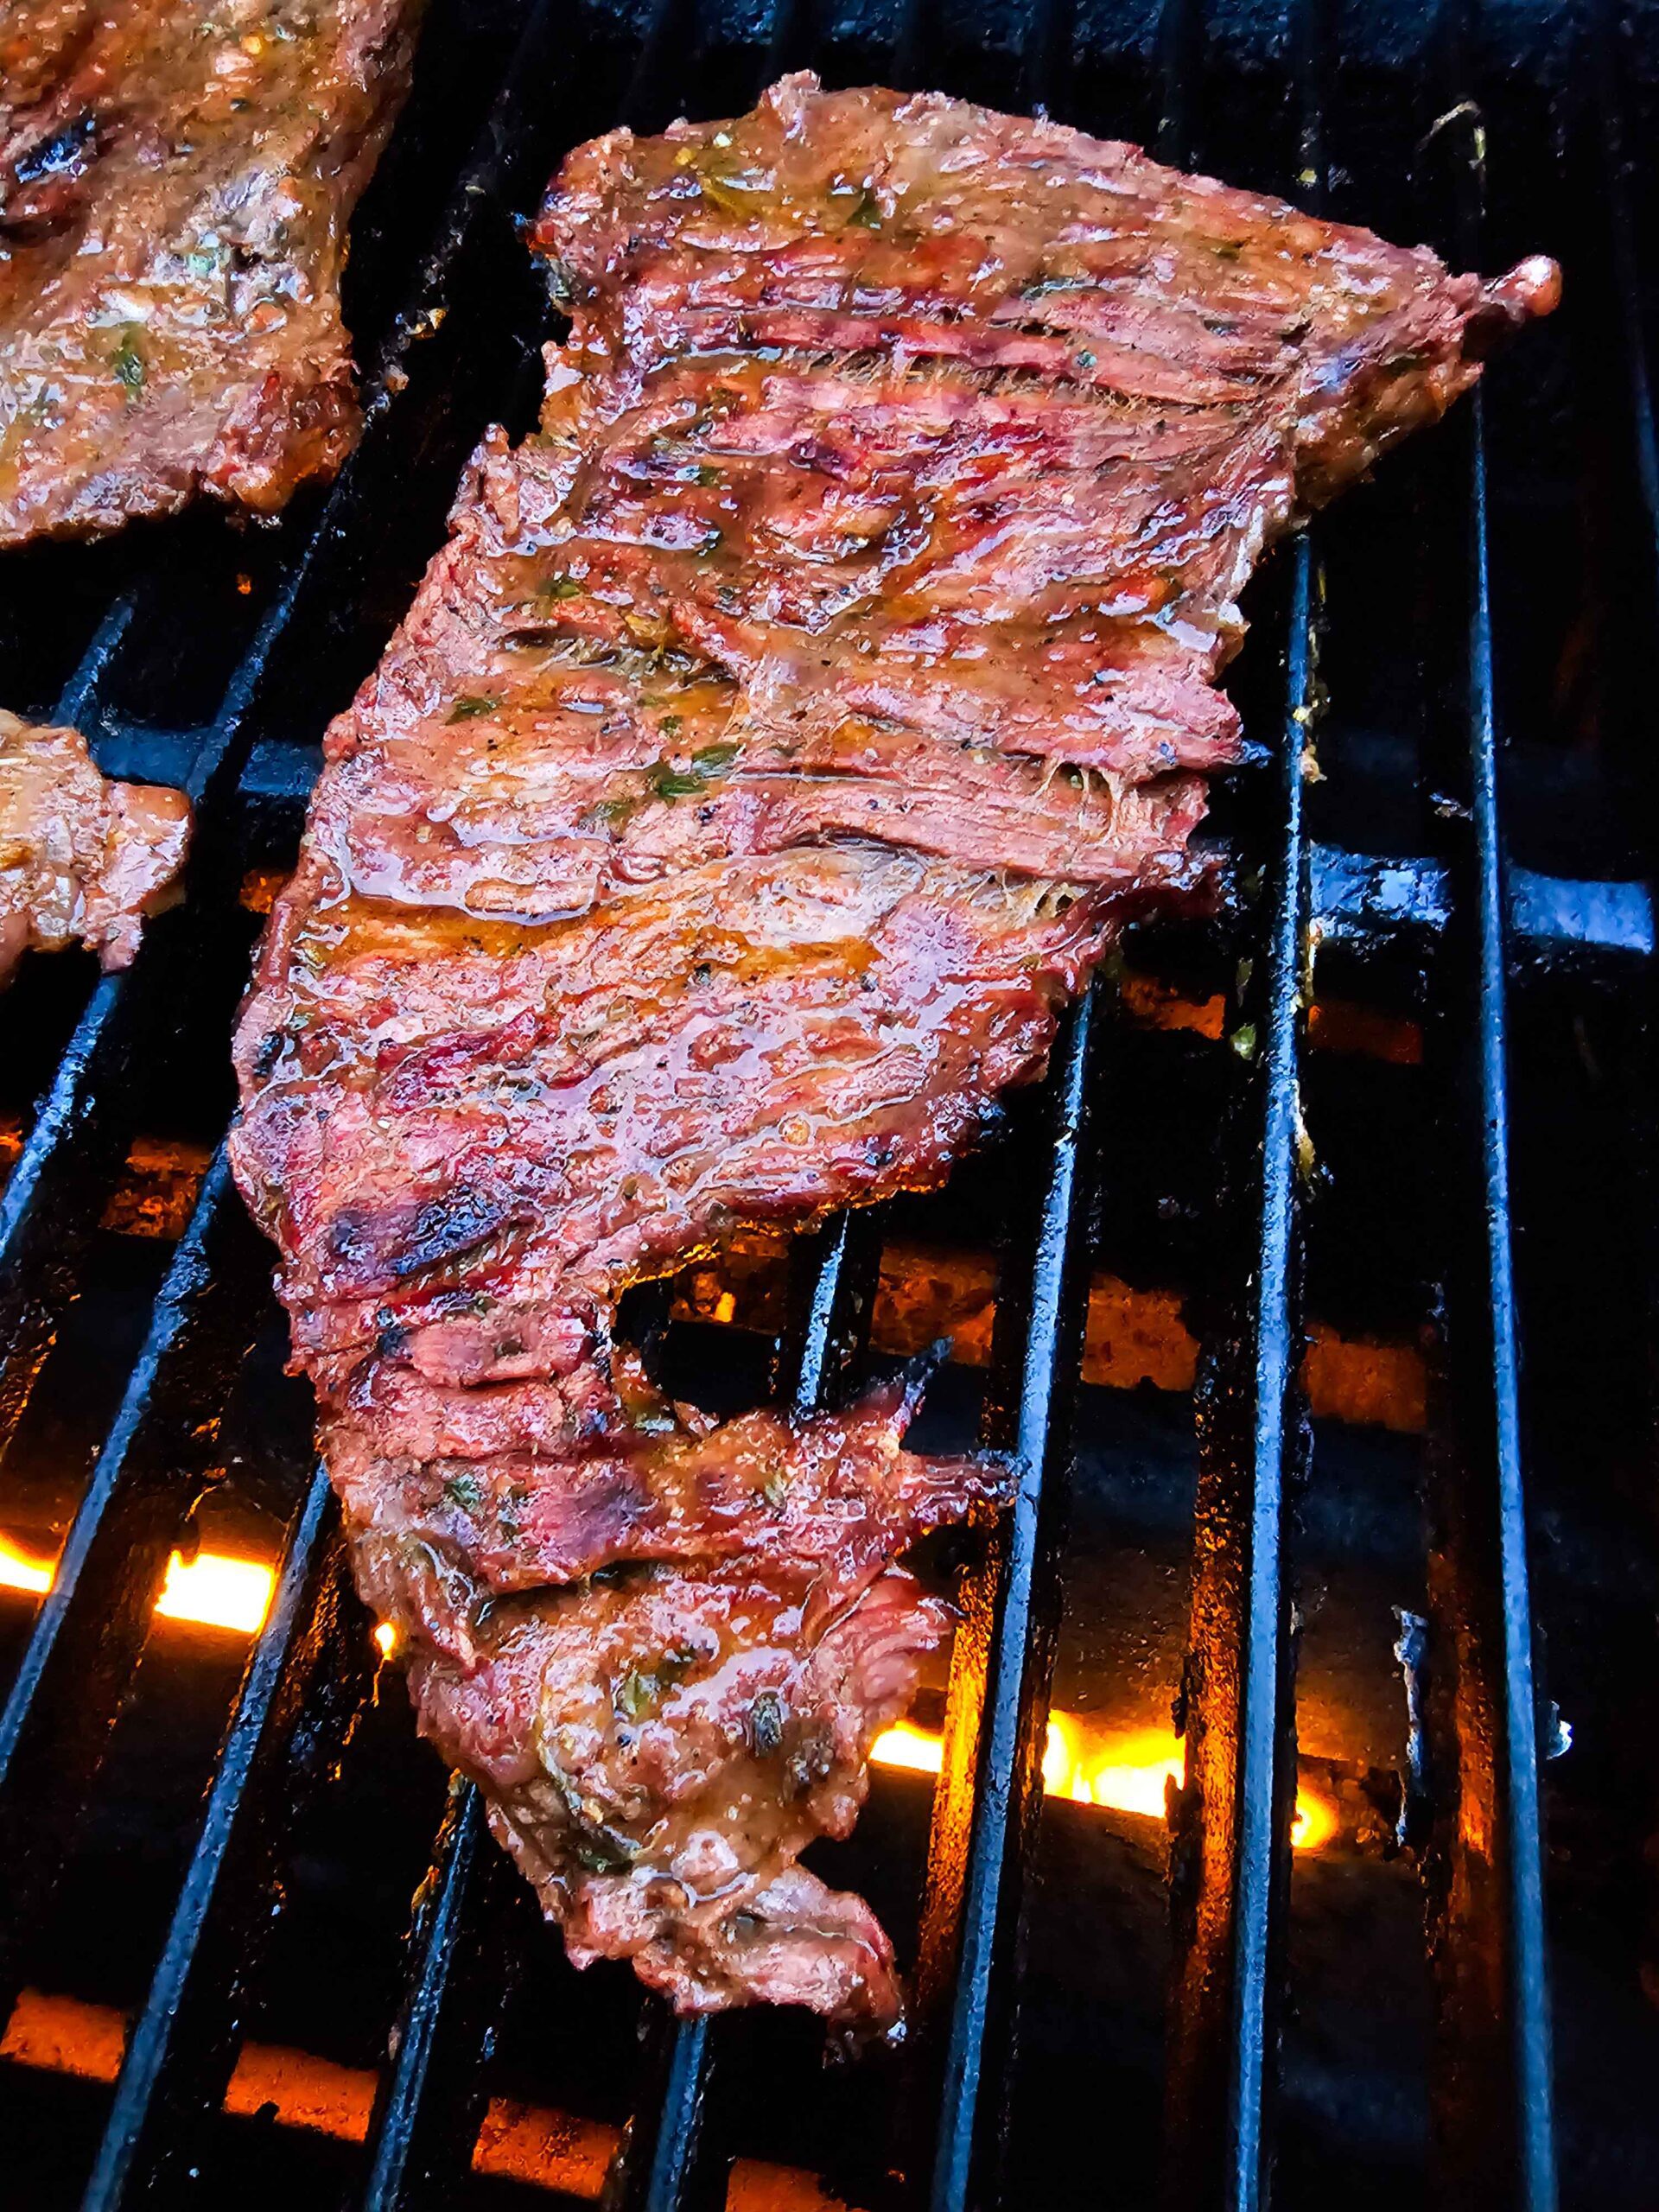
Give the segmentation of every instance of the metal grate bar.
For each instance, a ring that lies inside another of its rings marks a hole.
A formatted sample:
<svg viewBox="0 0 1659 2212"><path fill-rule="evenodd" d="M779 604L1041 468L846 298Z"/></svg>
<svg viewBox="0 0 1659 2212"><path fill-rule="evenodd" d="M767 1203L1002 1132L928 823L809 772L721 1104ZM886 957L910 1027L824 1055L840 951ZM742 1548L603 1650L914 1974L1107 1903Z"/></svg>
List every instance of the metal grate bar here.
<svg viewBox="0 0 1659 2212"><path fill-rule="evenodd" d="M201 2120L219 2107L238 2055L238 1993L251 1983L261 1929L269 1926L278 1851L310 1790L330 1768L366 1692L365 1668L351 1655L361 1641L332 1492L322 1470L315 1471L289 1541L270 1610L252 1652L219 1759L195 1848L143 2011L130 2036L82 2212L110 2212L154 2190L166 2169L189 2155ZM270 1802L280 1796L285 1818L269 1819Z"/></svg>
<svg viewBox="0 0 1659 2212"><path fill-rule="evenodd" d="M209 1170L188 1229L168 1270L141 1354L41 1604L0 1718L0 1859L9 1873L0 1907L0 2005L15 1999L21 1953L54 1890L149 1631L167 1560L207 1482L225 1401L248 1342L264 1275L264 1251L235 1192L222 1148Z"/></svg>
<svg viewBox="0 0 1659 2212"><path fill-rule="evenodd" d="M1263 955L1250 964L1266 992L1236 1009L1260 1041L1235 1134L1236 1192L1253 1216L1224 1305L1239 1316L1207 1350L1198 1405L1200 1458L1191 1641L1180 1700L1187 1773L1176 1812L1171 1880L1175 1957L1166 2099L1173 2202L1253 2212L1269 2195L1291 1821L1295 1789L1294 1654L1282 1548L1286 1502L1304 1473L1309 1431L1300 1375L1300 1074L1312 908L1303 796L1315 699L1315 612L1320 582L1307 534L1292 550L1284 720L1279 737ZM1324 29L1321 0L1299 0L1292 22L1302 195L1317 207L1325 189L1321 86Z"/></svg>
<svg viewBox="0 0 1659 2212"><path fill-rule="evenodd" d="M1192 1639L1181 1698L1187 1777L1178 1807L1171 1878L1177 1957L1168 2085L1169 2153L1177 2202L1251 2208L1265 2201L1271 2147L1268 2120L1276 2044L1277 1975L1295 1768L1291 1642L1281 1558L1284 1502L1306 1452L1306 1412L1300 1383L1298 1156L1300 1135L1298 1074L1308 910L1300 790L1313 691L1313 555L1306 537L1294 549L1285 724L1277 787L1281 826L1272 866L1267 935L1265 1046L1239 1150L1260 1154L1243 1171L1258 1211L1246 1268L1246 1311L1236 1340L1211 1345L1200 1402L1200 1467Z"/></svg>
<svg viewBox="0 0 1659 2212"><path fill-rule="evenodd" d="M477 1785L454 1776L429 1875L417 1897L405 1992L370 2123L367 2178L359 2201L365 2212L396 2212L416 2202L445 2203L464 2183L484 2104L482 2074L512 1976L480 1929L488 1878L498 1866Z"/></svg>
<svg viewBox="0 0 1659 2212"><path fill-rule="evenodd" d="M1440 1319L1447 1401L1436 1426L1427 1677L1429 1787L1436 1819L1427 1872L1440 2046L1431 2092L1432 2156L1440 2188L1550 2212L1555 2202L1550 2012L1544 1925L1542 1850L1520 1420L1509 1154L1504 859L1499 809L1485 395L1478 388L1464 414L1466 605L1461 711L1447 741L1469 801L1466 827L1451 823L1452 897L1436 1046L1446 1087L1453 1178L1446 1202L1451 1235ZM1485 143L1469 60L1476 18L1460 0L1448 0L1440 22L1455 245L1462 266L1479 267Z"/></svg>
<svg viewBox="0 0 1659 2212"><path fill-rule="evenodd" d="M1592 22L1592 54L1598 86L1597 122L1602 143L1614 276L1624 354L1629 385L1637 479L1643 512L1656 556L1659 558L1659 424L1643 317L1641 271L1630 198L1632 162L1627 143L1618 75L1617 0L1597 0Z"/></svg>
<svg viewBox="0 0 1659 2212"><path fill-rule="evenodd" d="M1484 401L1474 394L1470 528L1475 600L1470 640L1470 748L1478 875L1479 1096L1484 1141L1483 1204L1490 1287L1495 1460L1503 1618L1503 1722L1508 1787L1510 1941L1513 1948L1513 1984L1510 1996L1522 2202L1532 2212L1548 2212L1555 2202L1550 2017L1543 1923L1542 1855L1525 1510L1521 1455L1517 1350L1509 1182L1509 1122L1503 888L1497 800Z"/></svg>
<svg viewBox="0 0 1659 2212"><path fill-rule="evenodd" d="M1014 1403L989 1408L987 1443L1009 1448L1018 1467L1018 1489L968 1592L952 1656L941 1773L936 1790L918 1974L918 2009L939 2020L944 2044L926 2195L930 2206L948 2212L993 2194L1007 2107L991 2094L1012 2056L1020 1923L1026 1878L1041 1807L1042 1764L1058 1601L1058 1567L1069 1477L1071 1400L1080 1363L1086 1277L1088 1109L1099 1018L1092 994L1072 1008L1063 1028L1048 1088L1043 1183L1025 1282L1005 1281L997 1302L995 1365L1005 1371L1014 1352Z"/></svg>

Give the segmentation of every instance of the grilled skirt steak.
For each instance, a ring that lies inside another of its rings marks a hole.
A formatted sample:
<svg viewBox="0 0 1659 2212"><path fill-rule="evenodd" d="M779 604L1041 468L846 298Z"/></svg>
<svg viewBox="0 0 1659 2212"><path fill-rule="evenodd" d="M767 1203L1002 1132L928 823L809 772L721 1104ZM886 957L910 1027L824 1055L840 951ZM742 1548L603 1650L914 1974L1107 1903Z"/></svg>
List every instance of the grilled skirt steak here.
<svg viewBox="0 0 1659 2212"><path fill-rule="evenodd" d="M420 0L0 0L0 546L41 535L91 535L208 493L256 512L274 512L302 482L332 477L355 439L359 413L339 296L348 219L405 91Z"/></svg>
<svg viewBox="0 0 1659 2212"><path fill-rule="evenodd" d="M28 949L58 950L79 939L98 952L106 970L126 966L137 950L143 916L168 902L189 842L190 810L182 794L168 788L106 781L92 761L84 738L71 728L37 728L0 710L0 986Z"/></svg>
<svg viewBox="0 0 1659 2212"><path fill-rule="evenodd" d="M423 1730L486 1789L495 1824L581 1961L621 1955L687 2012L766 1998L880 2026L899 2008L888 1945L860 1900L828 1892L794 1863L807 1841L853 1822L874 1733L903 1707L947 1618L895 1562L920 1531L995 1506L1005 1471L902 1450L914 1387L880 1389L847 1413L709 1421L660 1396L613 1330L624 1287L673 1270L745 1221L804 1225L834 1208L936 1183L995 1120L1001 1091L1041 1074L1060 1014L1131 912L1189 884L1205 774L1241 757L1236 717L1214 681L1242 634L1236 598L1264 545L1467 387L1494 338L1554 304L1555 270L1535 261L1494 283L1055 126L880 91L827 94L798 76L737 122L604 138L569 158L536 232L572 318L533 437L486 440L409 618L349 711L334 724L297 873L277 906L238 1033L238 1176L281 1252L279 1277L369 1601L400 1628Z"/></svg>

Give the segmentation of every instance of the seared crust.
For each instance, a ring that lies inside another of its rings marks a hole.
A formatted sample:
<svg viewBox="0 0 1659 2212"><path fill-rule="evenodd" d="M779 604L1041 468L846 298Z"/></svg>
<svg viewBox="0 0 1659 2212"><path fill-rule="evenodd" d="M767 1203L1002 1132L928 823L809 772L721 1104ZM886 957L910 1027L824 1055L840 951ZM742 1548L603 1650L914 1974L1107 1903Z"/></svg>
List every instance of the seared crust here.
<svg viewBox="0 0 1659 2212"><path fill-rule="evenodd" d="M90 758L84 738L72 728L36 727L0 709L0 986L27 949L57 950L79 940L98 953L106 970L128 965L137 950L143 917L168 902L187 851L192 817L183 794L164 787L105 781Z"/></svg>
<svg viewBox="0 0 1659 2212"><path fill-rule="evenodd" d="M223 0L209 11L174 0L3 0L0 13L0 546L41 535L93 535L207 493L261 514L276 511L302 483L332 477L356 439L359 419L351 354L338 300L349 218L407 86L420 0Z"/></svg>

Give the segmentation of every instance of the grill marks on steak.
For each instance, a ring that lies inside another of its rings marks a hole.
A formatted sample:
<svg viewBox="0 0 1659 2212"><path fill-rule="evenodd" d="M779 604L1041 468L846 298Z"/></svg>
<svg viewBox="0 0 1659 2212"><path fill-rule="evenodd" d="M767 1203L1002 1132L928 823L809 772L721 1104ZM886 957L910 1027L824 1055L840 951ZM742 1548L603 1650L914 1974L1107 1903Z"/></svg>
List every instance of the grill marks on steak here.
<svg viewBox="0 0 1659 2212"><path fill-rule="evenodd" d="M143 917L168 902L188 844L191 811L183 795L168 788L106 781L92 760L83 737L73 728L36 727L0 709L0 987L28 949L58 950L79 940L98 953L106 970L128 965L137 951Z"/></svg>
<svg viewBox="0 0 1659 2212"><path fill-rule="evenodd" d="M678 1268L745 1221L806 1224L833 1208L935 1183L995 1119L1000 1092L1042 1071L1058 1014L1136 905L1187 883L1204 772L1241 756L1237 721L1214 680L1241 634L1236 595L1265 543L1466 385L1493 332L1552 303L1548 264L1483 288L1433 259L1157 167L1134 150L936 99L821 92L791 78L738 122L599 141L567 162L538 226L574 309L535 437L486 441L408 620L328 741L299 872L278 904L239 1034L236 1172L278 1247L297 1358L314 1376L365 1597L404 1629L423 1727L489 1789L494 1821L581 1959L621 1955L685 2010L776 1997L880 2024L898 2009L888 1946L860 1900L830 1894L792 1862L812 1834L846 1833L874 1732L903 1707L948 1618L894 1562L921 1531L995 1503L1005 1471L904 1452L913 1385L834 1414L709 1419L661 1398L612 1333L622 1290Z"/></svg>
<svg viewBox="0 0 1659 2212"><path fill-rule="evenodd" d="M332 477L356 438L359 411L338 296L348 220L406 87L420 0L222 0L210 12L180 0L0 0L0 546L41 535L89 535L207 493L259 512L275 512L302 483Z"/></svg>

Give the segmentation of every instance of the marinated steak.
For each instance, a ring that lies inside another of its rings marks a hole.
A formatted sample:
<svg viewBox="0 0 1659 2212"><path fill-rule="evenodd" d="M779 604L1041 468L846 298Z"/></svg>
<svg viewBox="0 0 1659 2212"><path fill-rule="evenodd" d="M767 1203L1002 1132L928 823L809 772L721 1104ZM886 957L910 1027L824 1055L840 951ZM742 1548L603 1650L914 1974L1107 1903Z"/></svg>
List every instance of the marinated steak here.
<svg viewBox="0 0 1659 2212"><path fill-rule="evenodd" d="M84 739L73 728L35 727L0 709L0 986L28 949L58 950L78 939L98 952L106 970L125 966L136 953L143 916L168 902L188 848L191 811L182 794L168 788L106 781L92 761Z"/></svg>
<svg viewBox="0 0 1659 2212"><path fill-rule="evenodd" d="M262 513L277 510L302 482L333 476L355 438L359 414L339 297L348 219L405 89L420 0L223 0L211 10L179 0L0 0L0 543L108 531L133 517L175 510L200 491Z"/></svg>
<svg viewBox="0 0 1659 2212"><path fill-rule="evenodd" d="M914 1382L840 1413L709 1419L662 1397L613 1332L622 1289L675 1269L746 1221L802 1226L835 1208L934 1183L995 1122L1001 1092L1041 1074L1060 1014L1132 912L1190 884L1203 774L1242 757L1236 717L1214 681L1242 634L1236 597L1264 544L1466 388L1493 338L1554 303L1554 268L1531 262L1496 284L1052 125L881 91L830 94L793 77L737 122L599 140L565 163L536 232L571 315L535 436L485 442L408 620L327 744L298 872L277 906L239 1032L236 1173L279 1251L298 1364L313 1376L365 1596L404 1635L422 1727L487 1790L495 1824L581 1961L623 1955L685 2011L779 1998L879 2026L899 2007L888 1946L861 1901L826 1891L794 1863L810 1837L851 1825L874 1733L903 1707L947 1618L895 1562L920 1531L995 1505L1005 1471L903 1452Z"/></svg>

